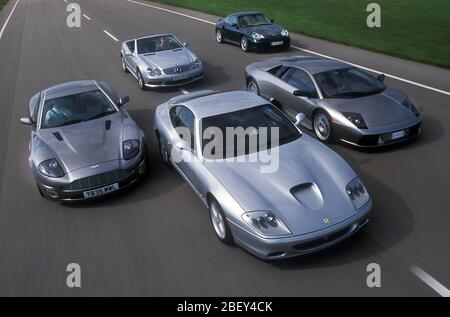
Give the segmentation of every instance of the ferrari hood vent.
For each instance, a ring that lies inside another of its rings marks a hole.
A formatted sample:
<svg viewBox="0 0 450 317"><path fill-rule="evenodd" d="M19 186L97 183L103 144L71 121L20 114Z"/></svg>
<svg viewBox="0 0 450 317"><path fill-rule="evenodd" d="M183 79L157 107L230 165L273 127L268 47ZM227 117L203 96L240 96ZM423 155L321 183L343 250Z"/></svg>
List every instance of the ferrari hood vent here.
<svg viewBox="0 0 450 317"><path fill-rule="evenodd" d="M298 202L308 209L313 211L318 210L322 208L324 203L322 195L317 185L313 183L308 182L293 187L290 191L293 196L295 197Z"/></svg>
<svg viewBox="0 0 450 317"><path fill-rule="evenodd" d="M63 138L59 132L54 132L53 134L55 138L59 141L63 141Z"/></svg>

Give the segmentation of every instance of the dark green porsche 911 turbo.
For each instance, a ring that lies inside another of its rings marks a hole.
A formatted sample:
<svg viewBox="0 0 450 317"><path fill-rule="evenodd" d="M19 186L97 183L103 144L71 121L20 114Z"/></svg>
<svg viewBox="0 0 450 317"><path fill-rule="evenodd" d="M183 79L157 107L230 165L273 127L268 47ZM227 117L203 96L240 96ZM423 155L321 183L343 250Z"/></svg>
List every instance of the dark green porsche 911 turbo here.
<svg viewBox="0 0 450 317"><path fill-rule="evenodd" d="M284 48L286 49L290 47L290 38L288 30L285 29L278 25L273 23L273 20L268 19L264 14L257 12L241 12L239 13L234 13L218 21L215 28L216 34L216 39L218 43L229 42L240 45L243 51L276 48Z"/></svg>

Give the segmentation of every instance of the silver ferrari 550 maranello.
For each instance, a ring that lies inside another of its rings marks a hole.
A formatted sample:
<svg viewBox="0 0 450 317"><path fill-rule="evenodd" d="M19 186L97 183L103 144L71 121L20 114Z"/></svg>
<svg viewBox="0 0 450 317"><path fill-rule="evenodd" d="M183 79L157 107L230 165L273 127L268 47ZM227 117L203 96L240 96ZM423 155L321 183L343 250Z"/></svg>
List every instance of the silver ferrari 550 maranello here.
<svg viewBox="0 0 450 317"><path fill-rule="evenodd" d="M122 106L129 101L128 97L118 98L114 90L107 83L91 80L64 83L44 90L32 97L29 106L29 115L21 119L21 123L32 126L31 132L29 164L36 181L38 189L42 196L54 200L80 200L93 198L117 191L135 182L146 171L146 156L144 148L144 134Z"/></svg>
<svg viewBox="0 0 450 317"><path fill-rule="evenodd" d="M325 145L300 131L298 125L305 117L300 113L295 124L281 111L261 97L243 91L221 93L214 91L202 91L175 97L157 107L155 114L155 132L159 142L161 157L167 166L172 166L180 173L209 210L210 217L215 233L222 242L229 244L234 242L258 257L266 260L279 259L313 252L333 245L351 236L368 223L372 202L362 181L343 159Z"/></svg>
<svg viewBox="0 0 450 317"><path fill-rule="evenodd" d="M383 84L384 74L376 78L365 72L344 62L312 56L290 56L257 62L246 67L246 72L247 87L249 91L259 95L271 101L276 105L287 110L303 113L307 116L303 126L313 130L319 139L323 141L330 141L337 139L361 147L376 147L403 141L413 138L419 134L422 121L421 117L415 106L407 96L399 90L387 87Z"/></svg>
<svg viewBox="0 0 450 317"><path fill-rule="evenodd" d="M147 87L157 87L178 86L190 83L203 78L203 65L199 58L192 52L186 48L187 44L181 42L171 34L161 34L129 40L122 44L121 53L121 61L123 72L130 72L138 80L139 88L144 89Z"/></svg>

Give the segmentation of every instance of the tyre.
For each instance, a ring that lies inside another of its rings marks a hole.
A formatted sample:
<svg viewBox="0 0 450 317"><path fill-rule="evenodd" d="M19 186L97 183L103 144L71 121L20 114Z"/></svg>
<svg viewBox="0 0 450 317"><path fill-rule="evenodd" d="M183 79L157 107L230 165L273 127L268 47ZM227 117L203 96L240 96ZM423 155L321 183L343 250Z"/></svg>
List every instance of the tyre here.
<svg viewBox="0 0 450 317"><path fill-rule="evenodd" d="M122 69L125 73L129 73L129 71L126 65L125 60L122 54L121 56L121 61Z"/></svg>
<svg viewBox="0 0 450 317"><path fill-rule="evenodd" d="M322 111L318 111L315 115L314 117L313 124L313 128L316 135L321 141L328 142L332 142L334 139L333 128L330 117L329 116L326 112Z"/></svg>
<svg viewBox="0 0 450 317"><path fill-rule="evenodd" d="M248 82L247 87L248 92L249 92L256 95L260 95L259 87L257 83L254 79L250 79Z"/></svg>
<svg viewBox="0 0 450 317"><path fill-rule="evenodd" d="M221 30L219 29L217 29L216 32L216 39L219 44L222 44L223 42L223 34Z"/></svg>
<svg viewBox="0 0 450 317"><path fill-rule="evenodd" d="M229 227L228 222L224 214L222 209L219 204L215 199L211 199L209 206L209 210L211 222L214 230L217 236L224 244L231 245L233 244L233 239L231 231Z"/></svg>
<svg viewBox="0 0 450 317"><path fill-rule="evenodd" d="M246 37L244 35L241 39L241 49L245 52L249 51L248 50L248 41Z"/></svg>
<svg viewBox="0 0 450 317"><path fill-rule="evenodd" d="M145 85L144 80L141 73L139 69L137 71L138 85L141 90L145 90L146 86Z"/></svg>
<svg viewBox="0 0 450 317"><path fill-rule="evenodd" d="M170 160L170 156L168 151L163 141L162 141L160 136L158 134L158 139L159 151L161 159L164 164L167 168L169 168L171 167Z"/></svg>

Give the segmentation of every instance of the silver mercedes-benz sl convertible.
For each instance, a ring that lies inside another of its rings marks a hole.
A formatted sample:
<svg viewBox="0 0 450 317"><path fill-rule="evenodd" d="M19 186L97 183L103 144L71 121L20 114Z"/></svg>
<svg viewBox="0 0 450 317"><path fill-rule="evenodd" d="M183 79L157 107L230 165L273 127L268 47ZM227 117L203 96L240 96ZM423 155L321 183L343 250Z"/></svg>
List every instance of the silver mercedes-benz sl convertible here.
<svg viewBox="0 0 450 317"><path fill-rule="evenodd" d="M257 62L246 67L247 90L265 98L279 107L303 113L307 116L303 126L313 130L319 139L323 141L331 141L335 139L361 147L375 147L404 141L419 135L422 122L420 114L409 98L399 90L387 87L383 84L384 74L376 78L366 72L341 61L309 56L290 56Z"/></svg>
<svg viewBox="0 0 450 317"><path fill-rule="evenodd" d="M159 142L161 157L167 166L172 166L180 173L209 210L212 225L219 239L228 244L234 242L258 257L266 260L279 259L313 252L333 245L351 236L368 223L372 202L366 189L359 177L343 159L325 145L301 132L298 126L304 118L301 114L297 115L295 124L279 109L262 98L247 92L230 92L202 91L175 97L157 107L155 114L155 132Z"/></svg>
<svg viewBox="0 0 450 317"><path fill-rule="evenodd" d="M117 191L135 182L146 171L146 158L143 132L131 118L123 106L129 101L128 97L118 98L112 87L103 82L90 80L64 83L44 90L32 97L29 106L29 116L20 119L22 123L31 126L31 132L29 164L36 181L39 192L46 198L64 201L89 199Z"/></svg>
<svg viewBox="0 0 450 317"><path fill-rule="evenodd" d="M171 34L161 34L129 40L122 44L121 53L121 61L123 72L130 72L138 80L139 88L144 89L147 87L158 87L177 86L184 85L199 80L203 78L203 65L199 58L192 52L186 48L187 44L181 42Z"/></svg>

